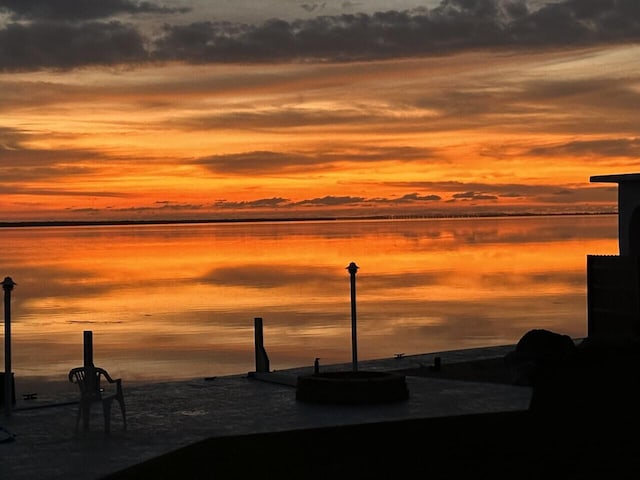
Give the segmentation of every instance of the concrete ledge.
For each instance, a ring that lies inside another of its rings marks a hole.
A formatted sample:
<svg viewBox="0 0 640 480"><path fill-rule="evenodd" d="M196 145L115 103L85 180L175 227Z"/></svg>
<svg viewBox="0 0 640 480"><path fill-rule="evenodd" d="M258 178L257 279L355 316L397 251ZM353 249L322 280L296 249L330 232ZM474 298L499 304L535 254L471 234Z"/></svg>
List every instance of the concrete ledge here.
<svg viewBox="0 0 640 480"><path fill-rule="evenodd" d="M281 373L271 372L249 372L248 376L253 379L271 383L296 387L297 383L297 379L296 376Z"/></svg>

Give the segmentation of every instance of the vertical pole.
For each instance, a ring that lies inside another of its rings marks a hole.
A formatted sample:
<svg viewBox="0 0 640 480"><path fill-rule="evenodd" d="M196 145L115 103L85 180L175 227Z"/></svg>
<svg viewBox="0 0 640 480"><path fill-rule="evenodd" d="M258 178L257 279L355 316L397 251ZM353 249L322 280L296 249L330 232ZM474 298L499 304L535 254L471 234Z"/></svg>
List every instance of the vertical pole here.
<svg viewBox="0 0 640 480"><path fill-rule="evenodd" d="M255 317L254 320L255 360L256 366L256 372L264 372L268 373L270 369L268 356L264 347L263 334L263 319L260 317Z"/></svg>
<svg viewBox="0 0 640 480"><path fill-rule="evenodd" d="M347 268L350 274L351 300L351 319L352 341L352 369L355 373L357 370L357 342L356 319L356 278L355 280L356 273L359 267L352 261Z"/></svg>
<svg viewBox="0 0 640 480"><path fill-rule="evenodd" d="M84 367L90 366L94 366L93 359L93 350L92 331L83 331L83 341L84 363Z"/></svg>
<svg viewBox="0 0 640 480"><path fill-rule="evenodd" d="M97 378L93 369L94 365L93 360L93 344L92 331L88 330L83 331L83 365L85 368L85 379L89 391L96 391L100 388L99 384L96 385ZM82 408L82 412L83 430L86 431L89 429L90 417L90 412L85 404Z"/></svg>
<svg viewBox="0 0 640 480"><path fill-rule="evenodd" d="M5 364L4 387L4 394L5 414L7 417L11 416L12 403L13 399L13 378L11 360L11 292L14 286L16 285L10 277L5 277L3 282L4 296L4 325L5 347Z"/></svg>

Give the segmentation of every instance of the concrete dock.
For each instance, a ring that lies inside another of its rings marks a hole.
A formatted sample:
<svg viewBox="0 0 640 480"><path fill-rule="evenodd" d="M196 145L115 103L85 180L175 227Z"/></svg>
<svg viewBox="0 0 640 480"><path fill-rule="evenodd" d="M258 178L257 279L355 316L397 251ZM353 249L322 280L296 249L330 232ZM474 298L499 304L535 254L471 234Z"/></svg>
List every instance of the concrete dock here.
<svg viewBox="0 0 640 480"><path fill-rule="evenodd" d="M406 377L410 394L407 400L392 403L360 406L314 404L296 400L295 380L297 376L312 373L311 367L278 371L261 379L245 374L152 384L129 384L123 378L128 426L124 431L121 413L117 403L113 406L110 434L105 434L100 405L93 407L90 431L75 430L78 393L70 383L68 391L25 401L20 394L11 415L0 417L0 426L15 436L13 441L0 443L0 479L51 479L82 480L103 478L127 468L208 439L339 426L371 424L381 422L457 416L482 413L521 411L528 409L531 396L531 388L514 385L411 376ZM445 364L484 358L501 357L514 346L503 346L391 358L359 362L359 370L393 371L432 365L436 356ZM340 370L350 365L332 365L321 368Z"/></svg>

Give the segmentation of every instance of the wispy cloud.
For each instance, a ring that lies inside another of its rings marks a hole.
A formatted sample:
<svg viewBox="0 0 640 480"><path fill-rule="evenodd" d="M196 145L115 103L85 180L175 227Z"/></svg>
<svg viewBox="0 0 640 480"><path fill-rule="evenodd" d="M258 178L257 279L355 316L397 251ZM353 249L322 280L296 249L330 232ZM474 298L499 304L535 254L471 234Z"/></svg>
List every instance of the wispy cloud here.
<svg viewBox="0 0 640 480"><path fill-rule="evenodd" d="M198 163L215 173L237 174L248 173L260 174L272 172L282 172L294 168L298 171L320 167L328 163L326 159L322 159L310 155L290 154L276 152L262 151L256 151L244 153L214 156L198 160Z"/></svg>
<svg viewBox="0 0 640 480"><path fill-rule="evenodd" d="M371 147L365 151L341 151L339 147L335 150L320 151L315 153L308 153L261 151L255 151L236 154L218 155L198 159L194 163L203 166L212 172L233 175L252 173L257 174L279 173L283 174L292 171L302 174L306 172L319 170L342 163L362 164L388 161L393 158L406 162L414 160L424 160L432 155L431 150L408 147Z"/></svg>
<svg viewBox="0 0 640 480"><path fill-rule="evenodd" d="M216 208L227 209L252 209L256 208L261 209L266 207L269 208L275 208L283 206L290 206L291 201L287 199L279 197L272 198L265 198L248 201L234 201L220 200L215 202L213 206Z"/></svg>
<svg viewBox="0 0 640 480"><path fill-rule="evenodd" d="M467 192L457 193L452 196L452 200L473 201L497 200L498 196L487 194L488 193L469 191L465 191Z"/></svg>
<svg viewBox="0 0 640 480"><path fill-rule="evenodd" d="M545 146L541 146L531 149L529 153L533 155L542 155L552 157L559 155L578 155L594 157L626 157L636 160L640 155L640 138L613 138L615 139L588 140L574 141L557 145Z"/></svg>

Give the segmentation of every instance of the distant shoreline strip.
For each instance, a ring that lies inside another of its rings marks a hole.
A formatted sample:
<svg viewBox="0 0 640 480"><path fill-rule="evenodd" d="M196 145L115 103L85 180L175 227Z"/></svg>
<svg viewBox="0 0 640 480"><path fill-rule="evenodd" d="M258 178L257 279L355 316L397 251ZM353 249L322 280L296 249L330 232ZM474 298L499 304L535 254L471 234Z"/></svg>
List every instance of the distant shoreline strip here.
<svg viewBox="0 0 640 480"><path fill-rule="evenodd" d="M491 213L451 215L389 215L346 217L301 217L279 218L242 218L220 219L180 219L170 220L166 219L146 220L127 220L47 221L32 221L0 222L0 228L31 227L65 227L88 226L111 226L146 225L193 224L247 223L302 222L327 221L356 221L381 220L443 219L478 218L527 217L572 216L617 215L617 212L574 212L572 213Z"/></svg>

